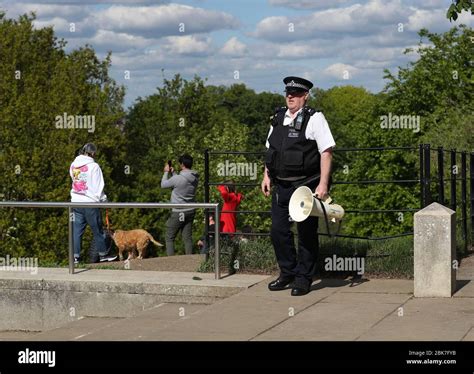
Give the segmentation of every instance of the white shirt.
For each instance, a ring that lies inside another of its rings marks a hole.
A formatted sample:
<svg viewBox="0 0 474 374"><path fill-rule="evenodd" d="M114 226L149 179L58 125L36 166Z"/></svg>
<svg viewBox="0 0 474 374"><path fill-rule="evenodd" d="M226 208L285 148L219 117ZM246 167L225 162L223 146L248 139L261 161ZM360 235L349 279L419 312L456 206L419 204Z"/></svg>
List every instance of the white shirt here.
<svg viewBox="0 0 474 374"><path fill-rule="evenodd" d="M320 154L329 148L334 147L335 143L331 132L328 124L322 112L317 112L311 116L306 127L305 135L308 140L316 140ZM287 126L291 124L293 120L297 115L303 108L302 107L295 115L292 119L289 109L286 111L283 123L283 126ZM273 130L273 126L271 126L267 137L266 148L269 148L269 142L268 140Z"/></svg>

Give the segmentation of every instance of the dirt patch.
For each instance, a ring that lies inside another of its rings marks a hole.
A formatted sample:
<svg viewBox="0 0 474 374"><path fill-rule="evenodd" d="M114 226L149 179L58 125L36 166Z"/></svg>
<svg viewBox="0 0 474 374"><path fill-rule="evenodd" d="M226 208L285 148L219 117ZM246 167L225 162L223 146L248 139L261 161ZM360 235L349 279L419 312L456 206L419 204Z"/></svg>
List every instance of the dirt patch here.
<svg viewBox="0 0 474 374"><path fill-rule="evenodd" d="M460 260L460 264L459 264L461 268L466 267L474 268L474 251L472 251L465 257Z"/></svg>
<svg viewBox="0 0 474 374"><path fill-rule="evenodd" d="M86 268L99 269L117 269L156 271L185 272L196 272L203 260L204 262L204 256L198 254L196 255L181 255L165 257L158 257L141 259L135 259L128 261L129 265L124 261L102 262L104 263L89 264L85 265Z"/></svg>

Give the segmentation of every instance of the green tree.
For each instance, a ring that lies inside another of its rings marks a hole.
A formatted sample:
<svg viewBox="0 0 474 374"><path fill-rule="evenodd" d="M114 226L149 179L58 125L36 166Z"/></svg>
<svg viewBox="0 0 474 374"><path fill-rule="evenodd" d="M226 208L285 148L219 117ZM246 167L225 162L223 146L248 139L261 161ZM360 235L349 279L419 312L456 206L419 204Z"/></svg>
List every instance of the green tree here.
<svg viewBox="0 0 474 374"><path fill-rule="evenodd" d="M247 126L238 122L221 103L222 96L225 91L223 87L206 86L201 78L197 77L190 81L183 79L179 74L172 79L164 81L163 86L158 88L156 93L138 101L133 107L128 115L125 127L125 134L128 140L127 160L131 171L127 184L122 190L122 195L133 201L169 201L171 191L160 187L164 164L168 160L172 160L174 167L178 169L178 157L186 152L194 157L194 169L198 171L200 178L196 200L204 202L204 152L207 148L211 151L224 150L244 150L248 148L250 130ZM136 210L117 214L115 221L120 227L131 228L139 226L148 228L159 237L163 236L163 232L169 212L165 210L149 211L145 212ZM242 156L234 158L228 155L216 155L211 158L210 172L211 180L215 182L223 182L223 176L219 174L219 164L227 162L242 162L246 160ZM197 224L194 231L196 238L200 236L204 215L202 211L198 211L196 220ZM214 185L211 189L211 201L221 201L220 197Z"/></svg>
<svg viewBox="0 0 474 374"><path fill-rule="evenodd" d="M410 135L405 132L397 133L381 128L380 117L385 112L383 95L375 95L360 87L344 86L314 92L314 98L310 104L323 112L329 124L336 143L333 166L333 181L345 183L333 185L330 195L347 210L369 210L400 209L413 206L414 201L413 194L414 190L394 184L346 184L358 181L413 179L413 170L404 154L396 151L373 151L341 150L341 148L357 148L407 145ZM398 214L364 213L347 213L341 229L345 233L358 236L381 236L409 231L410 218L401 220Z"/></svg>
<svg viewBox="0 0 474 374"><path fill-rule="evenodd" d="M458 19L458 14L462 13L462 11L471 11L471 15L474 14L474 2L471 0L455 0L450 6L447 12L446 16L450 21L454 20L454 21Z"/></svg>
<svg viewBox="0 0 474 374"><path fill-rule="evenodd" d="M228 88L224 88L219 96L218 103L220 108L225 109L234 120L248 127L252 135L247 150L252 151L263 151L265 148L265 143L270 124L270 118L273 114L275 109L285 105L285 101L283 96L279 94L264 92L258 94L253 90L248 88L243 84L234 84Z"/></svg>
<svg viewBox="0 0 474 374"><path fill-rule="evenodd" d="M420 55L419 59L405 68L400 68L396 76L386 70L386 76L388 83L385 90L387 94L386 103L388 110L399 113L417 115L421 117L421 131L419 135L419 141L447 148L456 147L463 150L471 150L474 146L474 138L468 135L473 133L473 122L472 103L474 99L474 77L471 62L474 51L474 46L471 40L474 34L471 28L462 25L442 34L436 34L424 29L419 32L420 38L419 46L415 51ZM407 49L406 54L415 50Z"/></svg>
<svg viewBox="0 0 474 374"><path fill-rule="evenodd" d="M4 14L0 14L0 193L5 200L63 201L69 200L70 180L68 170L78 148L89 140L96 143L99 149L99 162L109 183L115 160L120 158L124 138L115 123L123 116L122 101L124 92L108 75L110 56L100 62L91 47L86 46L68 54L64 53L65 41L56 39L52 27L33 29L34 14L21 16L16 20L6 19ZM1 250L17 256L38 256L44 260L59 261L67 257L67 210L23 209L9 210L1 209L0 214L0 230ZM95 116L95 126L88 129L59 128L57 118L65 114L75 116ZM113 182L107 184L109 197L114 198Z"/></svg>

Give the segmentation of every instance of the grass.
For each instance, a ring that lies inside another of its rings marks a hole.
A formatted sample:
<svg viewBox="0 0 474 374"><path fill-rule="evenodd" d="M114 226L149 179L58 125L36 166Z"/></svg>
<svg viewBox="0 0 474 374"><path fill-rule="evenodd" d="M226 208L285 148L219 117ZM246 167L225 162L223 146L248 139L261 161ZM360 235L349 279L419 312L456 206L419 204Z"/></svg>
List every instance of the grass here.
<svg viewBox="0 0 474 374"><path fill-rule="evenodd" d="M316 274L325 277L336 277L354 275L358 272L338 272L325 270L325 259L334 255L338 257L364 257L364 270L366 275L372 277L398 278L413 279L414 259L413 235L390 239L378 240L366 240L346 238L331 238L324 236L319 236L320 246ZM235 272L268 274L277 273L279 269L275 257L274 250L269 237L260 237L239 245L234 243L226 242L221 243L221 270L227 271L234 266ZM472 253L460 235L460 230L457 230L456 253L458 261ZM214 272L214 254L212 249L209 258L202 263L198 271L205 272Z"/></svg>
<svg viewBox="0 0 474 374"><path fill-rule="evenodd" d="M113 270L120 270L124 269L125 271L125 267L119 267L111 265L100 265L92 267L85 264L86 265L82 265L81 268L83 267L89 269L96 269Z"/></svg>
<svg viewBox="0 0 474 374"><path fill-rule="evenodd" d="M381 241L368 241L340 238L335 241L324 237L320 237L320 250L317 263L316 273L323 277L330 276L347 276L351 272L329 272L324 269L325 258L335 256L340 257L365 257L365 271L368 275L392 277L409 278L413 277L413 258L412 237L405 237ZM237 264L236 272L269 274L278 272L278 266L276 262L274 251L269 238L259 238L240 245L234 245L224 244L221 249L221 269L227 271L232 264ZM214 269L214 253L212 249L208 260L202 263L198 271L211 273Z"/></svg>
<svg viewBox="0 0 474 374"><path fill-rule="evenodd" d="M365 263L365 270L369 275L393 278L413 278L413 269L414 265L413 252L413 237L410 236L396 238L383 240L371 241L368 244L368 248Z"/></svg>
<svg viewBox="0 0 474 374"><path fill-rule="evenodd" d="M220 261L222 270L227 270L233 268L237 271L241 272L264 273L271 273L278 270L273 249L268 239L257 238L246 243L236 244L228 242L222 242L220 249ZM214 268L215 254L213 249L211 249L209 257L206 261L202 262L198 270L200 272L213 272Z"/></svg>

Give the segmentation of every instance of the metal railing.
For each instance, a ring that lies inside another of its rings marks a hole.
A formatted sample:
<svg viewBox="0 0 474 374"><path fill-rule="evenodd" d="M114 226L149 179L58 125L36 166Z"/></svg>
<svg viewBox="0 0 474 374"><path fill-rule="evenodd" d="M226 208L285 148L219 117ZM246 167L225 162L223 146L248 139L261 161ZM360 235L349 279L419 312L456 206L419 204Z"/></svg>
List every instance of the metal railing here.
<svg viewBox="0 0 474 374"><path fill-rule="evenodd" d="M262 151L258 152L234 151L215 151L205 150L204 155L204 160L205 164L204 173L205 202L210 200L210 186L225 185L227 183L211 181L210 167L211 157L215 155L254 156L258 159L263 159L266 152ZM418 178L414 174L414 178L408 179L372 180L364 180L348 181L334 180L331 185L346 185L351 184L355 185L384 184L402 184L413 185L426 182L422 175ZM381 152L386 151L417 152L421 147L407 146L405 147L376 147L354 148L338 148L334 149L334 153L356 152ZM376 240L382 240L412 235L414 232L409 232L401 233L389 236L373 237L354 235L335 234L321 232L317 233L322 236L326 236L353 239ZM413 213L419 210L419 208L409 207L398 209L386 209L382 210L360 209L349 209L345 210L346 213L357 214L370 214L379 213L383 214L388 213L408 212ZM254 214L270 214L272 211L228 211L222 210L221 213ZM247 187L259 187L261 182L251 183L239 183L232 183L236 186ZM205 232L207 238L209 230L208 219L206 219ZM259 235L266 236L270 236L269 232L264 233L259 233ZM249 234L237 232L232 235L247 235ZM422 202L421 208L425 207ZM263 160L261 160L262 166L263 168Z"/></svg>
<svg viewBox="0 0 474 374"><path fill-rule="evenodd" d="M418 183L420 200L419 207L406 207L398 209L346 209L345 212L349 214L380 214L404 212L414 213L435 201L450 208L455 211L459 206L461 218L457 221L462 223L460 229L466 246L470 238L471 246L474 241L474 152L467 152L454 149L446 150L441 147L436 149L431 148L430 144L419 144L418 146L392 147L335 148L334 154L350 152L381 152L390 151L418 153L418 173L414 170L413 174L403 179L377 180L335 180L331 185L360 185L395 184L412 186L413 192L417 193L414 188ZM215 151L205 150L204 155L205 166L204 175L205 201L210 201L210 186L224 185L227 183L211 181L210 169L211 157L216 155L251 156L263 164L264 151L257 152L235 151ZM350 235L319 233L319 235L368 240L381 240L414 234L410 232L381 237L365 237ZM259 210L227 211L222 210L221 213L251 214L271 214L270 210L266 211ZM259 187L261 182L249 183L238 183L232 184L243 187ZM445 196L445 187L449 185L450 193L449 206ZM457 197L457 182L461 182L460 205ZM433 198L433 185L437 181L438 196ZM433 166L435 157L431 157L433 152L437 152L437 171ZM445 173L444 163L449 160L449 173ZM471 234L469 239L468 221L471 221ZM208 220L206 220L205 234L208 235ZM232 235L248 235L250 234L237 232ZM270 236L269 232L257 234L259 235ZM445 152L450 156L445 158ZM470 188L466 185L470 181ZM461 156L459 161L457 155Z"/></svg>
<svg viewBox="0 0 474 374"><path fill-rule="evenodd" d="M10 207L11 208L68 208L69 212L68 218L69 226L69 273L74 274L73 234L73 228L72 209L75 208L163 208L167 209L178 208L194 208L213 209L216 220L215 226L216 232L215 239L215 278L220 280L219 245L219 203L188 203L184 204L170 203L113 203L109 202L105 203L84 203L62 202L48 202L0 201L0 208Z"/></svg>

